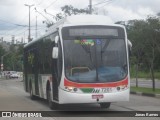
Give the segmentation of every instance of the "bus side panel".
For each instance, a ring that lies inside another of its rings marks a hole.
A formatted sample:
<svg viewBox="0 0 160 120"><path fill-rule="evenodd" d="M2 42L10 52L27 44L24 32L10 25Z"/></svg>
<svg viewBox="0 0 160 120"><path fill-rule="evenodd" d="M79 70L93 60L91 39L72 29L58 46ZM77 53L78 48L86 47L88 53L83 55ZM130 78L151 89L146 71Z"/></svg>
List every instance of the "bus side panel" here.
<svg viewBox="0 0 160 120"><path fill-rule="evenodd" d="M27 81L28 83L29 92L31 88L32 90L34 95L36 95L35 92L35 78L34 80L35 76L34 74L28 74L27 78L29 79Z"/></svg>
<svg viewBox="0 0 160 120"><path fill-rule="evenodd" d="M52 80L51 82L52 75L50 74L43 74L39 75L40 77L40 85L39 83L40 97L46 99L47 99L47 95L46 93L47 87L46 89L47 85L47 81L48 82L50 83L51 93L52 91ZM53 95L52 92L51 94ZM51 97L52 97L52 96L51 95Z"/></svg>

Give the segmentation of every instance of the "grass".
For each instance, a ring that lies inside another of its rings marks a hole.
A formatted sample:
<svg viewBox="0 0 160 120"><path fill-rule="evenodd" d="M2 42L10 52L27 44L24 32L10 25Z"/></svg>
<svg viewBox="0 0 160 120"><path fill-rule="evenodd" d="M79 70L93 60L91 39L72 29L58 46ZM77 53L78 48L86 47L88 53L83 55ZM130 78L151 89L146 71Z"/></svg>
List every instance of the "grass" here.
<svg viewBox="0 0 160 120"><path fill-rule="evenodd" d="M150 72L138 71L138 78L142 78L151 79L151 73ZM160 80L160 72L154 72L155 79L156 79ZM131 70L130 72L131 78L135 78L136 76L136 75L135 71Z"/></svg>
<svg viewBox="0 0 160 120"><path fill-rule="evenodd" d="M149 93L156 94L160 94L160 89L155 89L157 90L153 91L152 88L149 88L139 87L131 87L131 91L138 92Z"/></svg>

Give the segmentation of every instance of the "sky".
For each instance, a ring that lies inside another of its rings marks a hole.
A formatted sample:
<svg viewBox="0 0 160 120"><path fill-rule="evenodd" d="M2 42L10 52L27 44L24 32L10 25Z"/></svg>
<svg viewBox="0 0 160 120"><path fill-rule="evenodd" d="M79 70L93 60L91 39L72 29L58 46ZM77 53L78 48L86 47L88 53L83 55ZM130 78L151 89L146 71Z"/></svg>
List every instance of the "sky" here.
<svg viewBox="0 0 160 120"><path fill-rule="evenodd" d="M46 25L42 22L46 20L46 18L52 21L53 20L54 21L52 16L44 12L45 8L49 14L55 15L61 12L61 7L65 5L71 5L75 7L76 8L87 8L89 4L89 0L0 0L0 39L2 36L5 41L11 41L11 37L14 35L16 40L20 41L23 39L26 43L27 41L28 31L29 11L29 7L28 7L23 4L33 5L30 10L31 10L31 37L34 38L36 37L35 29L36 23L36 15L37 17L37 26L38 24L37 33L38 37L39 37L44 34L46 30ZM92 4L94 9L95 9L95 13L102 14L100 15L105 15L111 18L113 22L122 21L124 21L136 19L146 19L148 15L156 15L159 11L160 13L160 0L92 0ZM36 8L38 12L35 12L35 6Z"/></svg>

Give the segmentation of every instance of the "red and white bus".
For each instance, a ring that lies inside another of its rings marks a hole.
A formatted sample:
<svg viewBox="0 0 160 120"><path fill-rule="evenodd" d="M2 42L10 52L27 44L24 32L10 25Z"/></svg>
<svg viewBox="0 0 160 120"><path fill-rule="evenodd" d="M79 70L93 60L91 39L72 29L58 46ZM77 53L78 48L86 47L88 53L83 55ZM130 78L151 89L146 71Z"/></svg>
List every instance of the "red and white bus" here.
<svg viewBox="0 0 160 120"><path fill-rule="evenodd" d="M57 108L59 104L67 104L90 103L98 103L103 108L109 108L111 102L127 101L129 100L130 86L129 64L128 51L128 42L125 27L121 25L113 24L111 20L107 16L91 15L74 15L66 18L53 25L44 36L30 42L24 46L24 84L26 92L29 92L31 99L38 97L43 98L48 100L50 108L55 109Z"/></svg>

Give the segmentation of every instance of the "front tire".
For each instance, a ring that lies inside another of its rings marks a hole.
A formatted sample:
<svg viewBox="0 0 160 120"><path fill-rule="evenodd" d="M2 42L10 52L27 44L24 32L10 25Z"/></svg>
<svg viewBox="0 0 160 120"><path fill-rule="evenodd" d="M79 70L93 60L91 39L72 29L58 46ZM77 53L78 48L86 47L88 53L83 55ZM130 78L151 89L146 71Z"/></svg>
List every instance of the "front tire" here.
<svg viewBox="0 0 160 120"><path fill-rule="evenodd" d="M109 102L105 103L100 103L100 107L103 108L107 108L108 109L109 108L111 103Z"/></svg>
<svg viewBox="0 0 160 120"><path fill-rule="evenodd" d="M58 104L54 102L52 102L51 93L51 89L49 87L47 90L47 98L48 104L50 109L54 110L58 109Z"/></svg>

